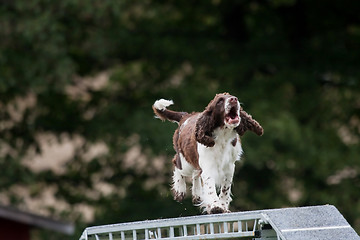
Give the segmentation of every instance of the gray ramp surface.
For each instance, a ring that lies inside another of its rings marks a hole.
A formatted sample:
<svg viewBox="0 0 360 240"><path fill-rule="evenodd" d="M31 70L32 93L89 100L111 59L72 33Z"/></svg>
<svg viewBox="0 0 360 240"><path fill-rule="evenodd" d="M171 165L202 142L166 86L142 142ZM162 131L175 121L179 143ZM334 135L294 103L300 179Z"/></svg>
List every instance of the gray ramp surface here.
<svg viewBox="0 0 360 240"><path fill-rule="evenodd" d="M261 211L271 225L276 231L280 235L287 240L304 240L308 239L319 240L356 240L360 239L358 235L338 210L333 205L325 205L323 206L304 207L296 208L289 208L270 210L265 210Z"/></svg>
<svg viewBox="0 0 360 240"><path fill-rule="evenodd" d="M178 239L240 239L252 237L252 239L268 240L360 240L359 236L337 209L337 208L331 205L324 205L320 206L302 207L262 210L237 212L222 214L205 215L143 221L90 227L85 229L80 240L100 240L155 239L167 239L165 240ZM265 233L270 231L265 229L267 224L271 225L272 229L276 232L276 236L268 237ZM220 227L218 232L215 231L219 225ZM264 227L263 237L261 235ZM168 236L164 236L166 231Z"/></svg>

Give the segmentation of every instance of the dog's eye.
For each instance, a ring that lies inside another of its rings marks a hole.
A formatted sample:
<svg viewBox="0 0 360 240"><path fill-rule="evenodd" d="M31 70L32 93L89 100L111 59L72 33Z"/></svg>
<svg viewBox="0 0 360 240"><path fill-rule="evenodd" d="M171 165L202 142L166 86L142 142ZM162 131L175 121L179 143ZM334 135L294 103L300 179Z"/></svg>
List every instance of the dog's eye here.
<svg viewBox="0 0 360 240"><path fill-rule="evenodd" d="M218 104L219 104L223 103L224 99L222 98L220 98L217 103Z"/></svg>

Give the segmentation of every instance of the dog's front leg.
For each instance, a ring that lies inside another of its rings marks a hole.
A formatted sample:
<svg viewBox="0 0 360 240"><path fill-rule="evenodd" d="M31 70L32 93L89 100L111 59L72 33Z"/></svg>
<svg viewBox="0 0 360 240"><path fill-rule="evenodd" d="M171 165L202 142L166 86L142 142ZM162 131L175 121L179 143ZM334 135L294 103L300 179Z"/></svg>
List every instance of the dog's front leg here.
<svg viewBox="0 0 360 240"><path fill-rule="evenodd" d="M219 197L221 205L225 210L226 212L230 212L229 209L229 205L232 200L231 195L231 186L233 181L233 177L235 168L235 164L229 164L227 169L225 171L220 188L220 192Z"/></svg>
<svg viewBox="0 0 360 240"><path fill-rule="evenodd" d="M201 176L201 177L203 181L203 188L202 197L201 197L203 201L201 205L202 208L204 208L204 211L209 214L220 213L226 212L225 211L225 210L221 205L220 200L217 194L216 190L215 181L210 175L205 172L203 172Z"/></svg>
<svg viewBox="0 0 360 240"><path fill-rule="evenodd" d="M222 184L220 189L220 193L219 197L221 205L225 210L225 212L230 212L229 209L229 205L232 200L231 196L231 192L232 176L226 176Z"/></svg>

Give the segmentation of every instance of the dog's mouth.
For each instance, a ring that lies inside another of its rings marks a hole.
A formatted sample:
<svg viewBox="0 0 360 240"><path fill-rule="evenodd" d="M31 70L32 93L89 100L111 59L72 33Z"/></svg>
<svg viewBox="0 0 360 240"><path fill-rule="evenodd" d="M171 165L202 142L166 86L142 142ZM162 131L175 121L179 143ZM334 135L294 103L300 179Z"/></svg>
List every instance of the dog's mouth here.
<svg viewBox="0 0 360 240"><path fill-rule="evenodd" d="M238 108L236 104L235 106L231 106L230 110L228 112L225 116L225 120L227 124L234 125L238 124L240 122L240 118L238 114Z"/></svg>

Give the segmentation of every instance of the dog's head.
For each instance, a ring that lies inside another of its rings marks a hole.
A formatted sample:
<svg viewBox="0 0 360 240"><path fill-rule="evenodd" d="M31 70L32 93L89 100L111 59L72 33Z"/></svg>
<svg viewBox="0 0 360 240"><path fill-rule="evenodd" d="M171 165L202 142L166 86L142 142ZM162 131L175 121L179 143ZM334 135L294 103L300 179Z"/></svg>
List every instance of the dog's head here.
<svg viewBox="0 0 360 240"><path fill-rule="evenodd" d="M237 98L227 93L223 93L221 94L217 94L214 98L208 105L203 113L204 115L208 117L209 124L214 127L225 126L229 128L233 128L237 127L240 123L241 119L240 118L240 108L241 110L240 104Z"/></svg>
<svg viewBox="0 0 360 240"><path fill-rule="evenodd" d="M237 97L233 96L228 93L223 93L221 94L217 94L201 114L196 124L197 126L197 130L203 132L200 134L197 133L197 137L198 136L211 136L213 130L218 127L224 127L236 130L241 136L248 130L252 131L258 135L263 135L263 129L259 123L255 120L246 112L241 107ZM200 137L197 138L201 142Z"/></svg>

